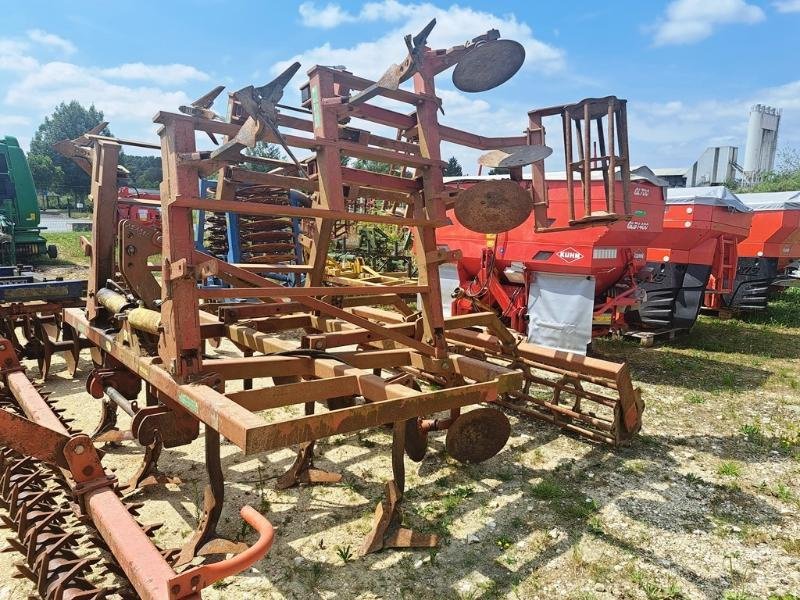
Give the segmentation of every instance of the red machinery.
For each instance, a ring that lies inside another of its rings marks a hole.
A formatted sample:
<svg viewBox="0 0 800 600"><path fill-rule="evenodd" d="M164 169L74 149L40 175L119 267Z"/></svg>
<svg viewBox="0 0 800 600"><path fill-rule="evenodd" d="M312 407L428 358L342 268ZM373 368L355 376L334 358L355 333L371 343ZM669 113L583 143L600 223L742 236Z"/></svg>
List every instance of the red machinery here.
<svg viewBox="0 0 800 600"><path fill-rule="evenodd" d="M484 235L468 230L458 222L452 211L448 215L454 224L437 230L437 241L451 250L461 250L462 256L458 263L458 288L454 293L451 312L455 315L485 310L497 310L513 329L529 335L530 341L556 348L584 352L592 334L605 334L610 328L624 325L624 314L639 304L640 273L645 266L647 246L661 233L664 210L664 196L660 181L645 168L634 173L630 185L631 219L602 223L578 230L565 230L570 221L566 176L548 176L546 185L552 231L536 232L533 214L520 226L497 235ZM605 201L603 178L594 177L590 188L592 210L602 210ZM473 185L481 177L452 180L449 185L455 189ZM616 195L622 197L622 181L615 181ZM529 190L530 179L519 183ZM575 190L583 184L578 182L572 185Z"/></svg>
<svg viewBox="0 0 800 600"><path fill-rule="evenodd" d="M118 192L118 202L117 209L120 221L127 219L143 224L151 226L156 225L160 225L161 221L160 208L160 195L158 190L139 190L135 188L126 186L120 186ZM154 201L152 206L143 205L141 201L146 201L148 200ZM136 203L125 203L126 199L136 200Z"/></svg>
<svg viewBox="0 0 800 600"><path fill-rule="evenodd" d="M740 200L754 210L750 233L738 246L738 260L735 280L731 293L722 295L720 305L714 308L726 308L730 310L760 310L766 308L770 287L785 287L800 283L800 273L797 262L800 257L800 192L787 192L739 194Z"/></svg>
<svg viewBox="0 0 800 600"><path fill-rule="evenodd" d="M647 266L652 272L651 279L640 284L647 294L639 309L628 313L626 318L630 324L659 329L688 329L694 324L705 297L707 305L712 306L719 301L720 295L732 293L737 261L737 244L749 234L753 212L724 186L709 187L677 188L668 189L662 233L652 242L647 252Z"/></svg>

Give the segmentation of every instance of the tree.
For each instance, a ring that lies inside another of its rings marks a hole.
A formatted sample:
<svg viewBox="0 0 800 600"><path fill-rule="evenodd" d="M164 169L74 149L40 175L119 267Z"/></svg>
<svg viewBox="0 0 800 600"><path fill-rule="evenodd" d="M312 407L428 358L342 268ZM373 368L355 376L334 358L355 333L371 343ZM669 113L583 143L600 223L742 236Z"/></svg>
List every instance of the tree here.
<svg viewBox="0 0 800 600"><path fill-rule="evenodd" d="M734 188L734 192L768 192L791 191L800 190L800 150L796 149L783 149L779 154L779 161L778 168L774 171L764 174L761 178L758 183L749 187L741 186Z"/></svg>
<svg viewBox="0 0 800 600"><path fill-rule="evenodd" d="M463 174L462 168L456 157L452 156L448 161L448 163L444 170L444 176L462 176Z"/></svg>
<svg viewBox="0 0 800 600"><path fill-rule="evenodd" d="M253 148L246 148L245 153L249 156L277 160L287 160L278 145L268 143L260 140ZM246 163L247 168L255 171L266 172L271 170L276 167L270 165L256 162L252 163Z"/></svg>
<svg viewBox="0 0 800 600"><path fill-rule="evenodd" d="M357 159L353 166L356 169L365 170L384 174L389 173L390 165L382 162L364 159Z"/></svg>
<svg viewBox="0 0 800 600"><path fill-rule="evenodd" d="M52 115L46 118L36 131L30 145L30 155L49 157L55 167L60 167L63 174L62 184L69 191L81 196L86 195L89 190L89 176L70 160L60 155L53 149L53 145L59 141L78 137L103 121L103 112L98 110L92 105L87 109L77 101L73 100L68 103L63 102L56 107ZM101 132L105 135L111 135L107 128Z"/></svg>
<svg viewBox="0 0 800 600"><path fill-rule="evenodd" d="M120 164L129 170L128 185L141 189L158 189L160 183L162 179L162 167L161 158L157 156L137 155L130 155L122 153L120 156Z"/></svg>
<svg viewBox="0 0 800 600"><path fill-rule="evenodd" d="M510 168L496 167L489 170L488 175L508 175L510 172Z"/></svg>
<svg viewBox="0 0 800 600"><path fill-rule="evenodd" d="M48 155L28 153L28 164L36 186L37 190L45 194L49 191L61 185L64 175L63 169L53 163L52 159Z"/></svg>

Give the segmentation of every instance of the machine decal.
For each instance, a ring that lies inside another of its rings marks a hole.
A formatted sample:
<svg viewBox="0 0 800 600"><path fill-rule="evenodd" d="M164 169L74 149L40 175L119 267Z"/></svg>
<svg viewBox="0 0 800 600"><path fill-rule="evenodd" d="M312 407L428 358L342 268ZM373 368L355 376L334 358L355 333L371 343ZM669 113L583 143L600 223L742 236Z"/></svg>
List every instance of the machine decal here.
<svg viewBox="0 0 800 600"><path fill-rule="evenodd" d="M637 230L644 231L649 229L649 222L645 221L629 221L627 224L627 230Z"/></svg>
<svg viewBox="0 0 800 600"><path fill-rule="evenodd" d="M582 259L584 255L572 247L569 247L559 251L555 254L565 262L570 263L575 262Z"/></svg>

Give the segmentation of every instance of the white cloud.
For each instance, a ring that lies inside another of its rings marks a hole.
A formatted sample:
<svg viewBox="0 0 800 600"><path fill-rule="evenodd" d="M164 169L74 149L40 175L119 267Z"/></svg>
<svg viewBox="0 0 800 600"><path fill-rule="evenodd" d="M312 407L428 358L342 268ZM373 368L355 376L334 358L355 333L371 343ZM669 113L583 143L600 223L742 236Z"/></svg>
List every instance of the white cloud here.
<svg viewBox="0 0 800 600"><path fill-rule="evenodd" d="M128 63L113 67L100 70L100 74L109 78L150 81L161 84L177 84L192 80L205 81L209 79L208 75L192 66L180 64L150 65L139 62L137 63Z"/></svg>
<svg viewBox="0 0 800 600"><path fill-rule="evenodd" d="M40 45L49 46L66 54L73 54L77 49L73 43L55 34L49 33L40 29L33 29L27 31L28 38L35 43Z"/></svg>
<svg viewBox="0 0 800 600"><path fill-rule="evenodd" d="M413 5L402 4L396 0L384 0L380 2L369 2L363 5L358 13L350 13L336 3L328 3L323 6L312 2L303 2L298 8L303 26L327 29L333 28L345 23L384 21L396 21L410 16L417 8Z"/></svg>
<svg viewBox="0 0 800 600"><path fill-rule="evenodd" d="M326 29L336 27L343 23L353 21L355 17L345 11L337 4L328 4L323 7L318 7L314 2L304 2L299 7L299 11L303 25L309 27L313 27Z"/></svg>
<svg viewBox="0 0 800 600"><path fill-rule="evenodd" d="M710 36L719 25L739 23L752 24L765 20L765 14L761 8L742 0L674 0L668 5L665 16L655 26L655 37L654 42L656 46L695 43Z"/></svg>
<svg viewBox="0 0 800 600"><path fill-rule="evenodd" d="M115 84L99 76L91 70L74 64L62 62L50 62L27 74L21 79L10 86L5 96L5 102L11 106L25 107L49 111L60 102L74 99L85 105L93 104L104 113L109 120L122 119L134 121L141 120L149 122L155 112L165 109L172 109L188 101L188 95L182 91L169 91L150 86L131 87Z"/></svg>
<svg viewBox="0 0 800 600"><path fill-rule="evenodd" d="M38 66L38 61L28 54L29 47L27 43L14 40L4 39L0 39L0 71L28 71Z"/></svg>
<svg viewBox="0 0 800 600"><path fill-rule="evenodd" d="M327 42L308 50L274 66L273 71L277 74L297 59L307 68L314 64L329 65L344 65L356 74L370 78L377 78L393 63L403 61L406 52L402 37L409 33L417 33L433 18L437 18L437 24L429 37L429 46L436 48L444 48L460 44L492 28L500 29L502 37L519 41L526 49L526 66L539 72L552 73L564 70L565 58L563 50L536 39L527 23L519 21L512 15L501 16L456 5L444 9L429 3L417 4L402 4L394 0L387 0L383 2L366 4L357 16L342 12L345 19L368 20L386 19L391 20L403 19L403 25L373 41L362 42L350 47L336 47Z"/></svg>
<svg viewBox="0 0 800 600"><path fill-rule="evenodd" d="M773 4L777 11L781 13L787 13L800 12L800 0L780 0L773 2Z"/></svg>

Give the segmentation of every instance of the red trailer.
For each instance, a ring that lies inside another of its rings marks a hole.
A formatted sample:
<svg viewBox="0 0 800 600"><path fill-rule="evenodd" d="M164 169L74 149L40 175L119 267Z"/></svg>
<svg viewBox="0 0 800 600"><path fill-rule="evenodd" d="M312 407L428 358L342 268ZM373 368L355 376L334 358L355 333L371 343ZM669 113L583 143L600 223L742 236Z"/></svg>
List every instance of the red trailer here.
<svg viewBox="0 0 800 600"><path fill-rule="evenodd" d="M784 192L739 194L740 200L754 210L750 234L738 246L738 259L736 276L731 293L721 295L719 307L737 311L762 310L766 307L769 296L770 288L791 286L800 284L800 268L797 263L800 258L800 191Z"/></svg>
<svg viewBox="0 0 800 600"><path fill-rule="evenodd" d="M709 187L673 188L668 190L662 232L651 244L647 252L647 266L652 274L651 280L640 284L647 294L638 311L629 311L626 316L630 325L659 330L689 329L694 324L706 296L711 303L718 301L719 295L732 293L737 262L737 244L749 234L753 211L724 186Z"/></svg>
<svg viewBox="0 0 800 600"><path fill-rule="evenodd" d="M551 231L536 232L533 214L520 226L499 234L479 234L459 224L453 210L448 213L453 225L437 229L438 244L463 253L455 269L445 265L442 275L453 292L451 312L455 315L495 309L510 327L528 336L529 341L556 349L584 353L593 335L604 334L611 329L625 326L624 313L638 307L648 245L661 233L664 210L663 183L649 169L641 168L632 173L630 188L632 218L578 229L565 229L570 222L566 178L563 173L546 175ZM591 201L594 210L602 211L605 206L604 180L599 175L591 184ZM467 188L488 177L453 178L448 184L451 189ZM622 181L615 182L616 195L622 198ZM519 182L528 189L530 179Z"/></svg>

